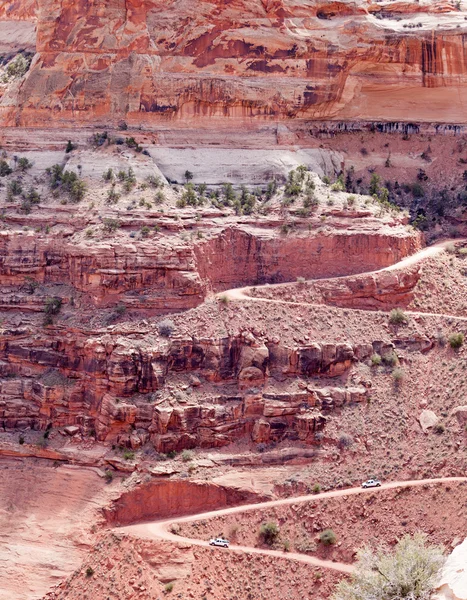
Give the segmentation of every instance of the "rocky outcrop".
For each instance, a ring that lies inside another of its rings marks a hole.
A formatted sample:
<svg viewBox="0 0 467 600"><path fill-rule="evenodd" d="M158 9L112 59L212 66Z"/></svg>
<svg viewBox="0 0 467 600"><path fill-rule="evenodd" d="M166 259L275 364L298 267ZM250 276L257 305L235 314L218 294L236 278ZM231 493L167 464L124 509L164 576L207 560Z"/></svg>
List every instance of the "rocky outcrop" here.
<svg viewBox="0 0 467 600"><path fill-rule="evenodd" d="M285 300L297 302L298 301L367 310L389 310L396 307L408 306L413 299L416 286L420 279L420 266L415 266L405 270L380 271L358 275L297 283L273 288L264 287L259 289L251 288L245 292L251 297L274 298L280 297Z"/></svg>
<svg viewBox="0 0 467 600"><path fill-rule="evenodd" d="M292 348L272 343L260 343L250 334L232 338L205 340L174 340L169 343L148 332L140 342L127 342L117 334L92 338L70 332L58 339L50 332L39 339L19 330L3 332L0 352L0 422L3 428L44 428L48 425L61 426L77 424L83 432L95 431L100 440L113 440L136 449L150 440L158 451L180 450L184 448L222 446L244 436L251 436L253 441L278 440L288 437L314 443L314 434L325 426L327 413L348 403L361 402L366 396L366 388L336 388L309 386L294 391L293 380L319 375L331 377L341 374L360 358L366 360L373 350L372 346L355 348L345 344L318 344ZM290 382L284 391L275 390L274 373ZM185 383L184 376L194 374L189 382Z"/></svg>
<svg viewBox="0 0 467 600"><path fill-rule="evenodd" d="M38 0L4 0L0 7L0 20L22 20L33 21L35 20L38 8Z"/></svg>
<svg viewBox="0 0 467 600"><path fill-rule="evenodd" d="M433 596L434 600L467 600L467 539L464 542L455 547L452 553L447 557L436 592Z"/></svg>
<svg viewBox="0 0 467 600"><path fill-rule="evenodd" d="M201 304L209 289L218 291L247 284L271 283L295 280L297 276L316 277L348 274L355 269L368 270L389 265L416 251L420 246L420 235L403 228L391 235L375 232L371 235L348 231L341 231L330 237L318 233L290 235L283 239L274 228L227 227L196 243L187 242L179 235L161 234L150 240L117 239L80 241L67 236L1 231L0 236L0 308L6 310L20 307L32 311L43 311L46 299L51 294L47 286L62 285L62 290L56 291L64 302L71 302L78 308L87 306L111 307L121 303L128 308L160 314L188 309Z"/></svg>
<svg viewBox="0 0 467 600"><path fill-rule="evenodd" d="M109 506L103 510L107 522L113 525L125 525L141 521L193 514L203 511L207 511L252 502L259 502L267 499L252 492L204 482L178 481L152 481L122 495Z"/></svg>
<svg viewBox="0 0 467 600"><path fill-rule="evenodd" d="M209 280L214 290L219 291L240 286L293 281L298 277L317 278L347 275L356 271L370 271L390 265L415 252L420 244L417 234L394 236L394 231L387 234L351 231L337 231L330 235L292 235L272 238L269 231L240 230L236 228L227 228L218 236L196 245L195 249L201 277Z"/></svg>
<svg viewBox="0 0 467 600"><path fill-rule="evenodd" d="M14 94L3 98L0 115L5 125L62 127L105 120L117 123L123 119L133 125L157 126L166 123L192 127L197 122L219 127L217 122L267 120L316 119L465 122L466 118L461 98L466 83L463 14L452 5L394 3L382 6L365 2L331 3L315 2L305 8L301 2L207 3L200 0L191 5L155 0L128 0L94 4L73 0L38 0L37 57L21 88ZM9 1L3 11L6 18L22 17L22 3ZM30 14L29 2L24 10Z"/></svg>

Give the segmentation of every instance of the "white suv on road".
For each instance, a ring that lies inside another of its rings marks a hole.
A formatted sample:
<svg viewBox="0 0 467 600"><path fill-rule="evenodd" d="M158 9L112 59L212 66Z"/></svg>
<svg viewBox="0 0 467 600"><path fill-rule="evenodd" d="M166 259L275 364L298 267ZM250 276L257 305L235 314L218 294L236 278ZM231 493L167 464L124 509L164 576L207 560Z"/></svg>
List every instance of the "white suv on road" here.
<svg viewBox="0 0 467 600"><path fill-rule="evenodd" d="M375 479L370 479L362 483L361 487L364 488L380 487L381 486L381 482L379 480Z"/></svg>
<svg viewBox="0 0 467 600"><path fill-rule="evenodd" d="M229 541L225 539L221 538L214 538L209 541L209 545L213 546L217 546L227 548L229 547Z"/></svg>

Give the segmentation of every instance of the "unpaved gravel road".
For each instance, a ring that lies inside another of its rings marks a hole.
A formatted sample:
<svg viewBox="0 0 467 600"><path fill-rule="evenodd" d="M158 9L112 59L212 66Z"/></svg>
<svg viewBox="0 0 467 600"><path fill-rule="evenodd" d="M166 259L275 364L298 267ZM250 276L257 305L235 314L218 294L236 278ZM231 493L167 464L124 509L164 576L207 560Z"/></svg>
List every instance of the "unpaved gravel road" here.
<svg viewBox="0 0 467 600"><path fill-rule="evenodd" d="M242 505L199 514L128 526L119 529L137 537L161 539L173 542L182 542L205 547L209 547L209 541L180 536L169 531L170 525L209 519L221 516L236 514L311 501L318 501L322 499L383 491L388 489L419 486L429 484L436 484L467 481L467 477L448 477L420 480L413 480L385 483L381 487L367 489L359 488L351 488L270 501L254 504ZM214 547L214 551L229 551L270 556L306 563L323 568L333 569L348 574L354 570L352 565L332 561L322 560L315 557L302 554L234 545L230 545L228 550Z"/></svg>

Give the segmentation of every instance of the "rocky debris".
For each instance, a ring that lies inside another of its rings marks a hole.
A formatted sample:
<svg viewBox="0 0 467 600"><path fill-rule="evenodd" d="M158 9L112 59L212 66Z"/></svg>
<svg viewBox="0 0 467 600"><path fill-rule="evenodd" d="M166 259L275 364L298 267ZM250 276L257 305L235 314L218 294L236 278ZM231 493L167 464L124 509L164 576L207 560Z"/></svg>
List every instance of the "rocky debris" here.
<svg viewBox="0 0 467 600"><path fill-rule="evenodd" d="M68 435L70 436L74 436L78 434L80 432L80 428L77 426L68 426L64 428L64 432Z"/></svg>
<svg viewBox="0 0 467 600"><path fill-rule="evenodd" d="M418 419L423 432L428 434L428 430L434 427L439 423L439 419L435 413L431 410L426 409L421 412Z"/></svg>
<svg viewBox="0 0 467 600"><path fill-rule="evenodd" d="M455 416L457 419L460 425L464 427L466 425L467 421L467 405L463 405L465 406L459 406L453 409L451 416Z"/></svg>

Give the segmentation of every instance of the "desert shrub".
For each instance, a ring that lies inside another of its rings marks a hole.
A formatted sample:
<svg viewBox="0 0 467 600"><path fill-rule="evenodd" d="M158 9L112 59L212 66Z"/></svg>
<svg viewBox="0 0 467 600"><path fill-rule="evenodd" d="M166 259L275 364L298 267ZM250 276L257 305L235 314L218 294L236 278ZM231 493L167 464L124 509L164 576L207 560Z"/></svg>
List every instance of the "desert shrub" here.
<svg viewBox="0 0 467 600"><path fill-rule="evenodd" d="M143 226L140 231L142 237L147 237L149 234L151 230L150 229L148 226Z"/></svg>
<svg viewBox="0 0 467 600"><path fill-rule="evenodd" d="M334 191L345 191L345 184L344 179L342 174L340 175L339 175L336 181L331 186L331 190Z"/></svg>
<svg viewBox="0 0 467 600"><path fill-rule="evenodd" d="M194 176L193 173L188 170L186 170L184 174L184 177L187 182L193 179Z"/></svg>
<svg viewBox="0 0 467 600"><path fill-rule="evenodd" d="M174 322L168 319L164 319L157 324L158 330L160 335L167 337L169 337L173 334L175 327Z"/></svg>
<svg viewBox="0 0 467 600"><path fill-rule="evenodd" d="M56 164L46 170L46 172L49 178L49 184L52 190L57 190L66 192L73 203L77 203L83 199L87 188L85 182L79 178L77 174L73 171L64 170L63 166L59 164Z"/></svg>
<svg viewBox="0 0 467 600"><path fill-rule="evenodd" d="M446 428L444 424L442 423L437 423L434 427L434 432L440 435L441 434L443 434L446 430Z"/></svg>
<svg viewBox="0 0 467 600"><path fill-rule="evenodd" d="M60 311L62 303L62 299L58 297L51 297L47 298L44 309L45 316L44 319L44 324L47 325L52 324L53 320L53 316L57 315Z"/></svg>
<svg viewBox="0 0 467 600"><path fill-rule="evenodd" d="M353 441L352 437L346 434L342 434L339 438L338 442L338 446L340 449L344 449L348 448L353 445Z"/></svg>
<svg viewBox="0 0 467 600"><path fill-rule="evenodd" d="M424 190L420 183L418 181L414 183L413 183L411 187L411 191L414 198L420 198L424 196Z"/></svg>
<svg viewBox="0 0 467 600"><path fill-rule="evenodd" d="M107 469L106 471L105 469L105 479L107 483L111 483L113 479L113 473L111 470Z"/></svg>
<svg viewBox="0 0 467 600"><path fill-rule="evenodd" d="M24 172L28 170L33 166L31 162L25 157L20 157L17 162L17 167L20 171Z"/></svg>
<svg viewBox="0 0 467 600"><path fill-rule="evenodd" d="M464 341L464 334L462 333L454 333L449 336L449 343L452 349L458 349L463 345Z"/></svg>
<svg viewBox="0 0 467 600"><path fill-rule="evenodd" d="M169 593L172 592L172 591L174 587L174 583L172 582L165 584L165 592Z"/></svg>
<svg viewBox="0 0 467 600"><path fill-rule="evenodd" d="M189 450L184 450L181 455L182 461L184 462L188 462L192 460L193 458L193 453Z"/></svg>
<svg viewBox="0 0 467 600"><path fill-rule="evenodd" d="M126 449L123 452L123 458L126 460L133 460L135 456L135 454L132 450Z"/></svg>
<svg viewBox="0 0 467 600"><path fill-rule="evenodd" d="M32 61L32 56L31 56L20 53L9 63L6 69L6 74L4 77L4 81L6 82L10 79L19 78L24 76L28 70Z"/></svg>
<svg viewBox="0 0 467 600"><path fill-rule="evenodd" d="M306 281L304 277L299 276L296 280L298 284L303 285L305 282Z"/></svg>
<svg viewBox="0 0 467 600"><path fill-rule="evenodd" d="M393 378L396 383L401 383L405 376L405 375L404 371L400 368L397 368L393 370L392 374Z"/></svg>
<svg viewBox="0 0 467 600"><path fill-rule="evenodd" d="M121 316L126 313L127 308L125 304L122 303L117 305L115 310L116 310L117 315Z"/></svg>
<svg viewBox="0 0 467 600"><path fill-rule="evenodd" d="M189 183L185 184L185 189L180 200L177 205L182 208L187 205L192 206L197 206L199 203L198 197L195 191L193 184Z"/></svg>
<svg viewBox="0 0 467 600"><path fill-rule="evenodd" d="M107 203L111 204L115 204L119 201L120 197L120 194L116 191L114 182L109 190L108 190L106 199Z"/></svg>
<svg viewBox="0 0 467 600"><path fill-rule="evenodd" d="M312 492L315 494L317 494L321 492L321 485L319 483L315 483L312 488Z"/></svg>
<svg viewBox="0 0 467 600"><path fill-rule="evenodd" d="M95 572L93 568L89 566L86 569L85 574L86 572L86 577L91 577L93 576Z"/></svg>
<svg viewBox="0 0 467 600"><path fill-rule="evenodd" d="M40 204L41 197L40 196L37 190L32 187L31 187L27 193L25 195L25 199L29 201L32 204Z"/></svg>
<svg viewBox="0 0 467 600"><path fill-rule="evenodd" d="M400 325L405 323L408 321L407 317L403 311L403 310L397 308L390 311L389 322L392 324Z"/></svg>
<svg viewBox="0 0 467 600"><path fill-rule="evenodd" d="M274 522L268 522L262 524L260 528L260 537L266 544L270 546L274 544L277 539L279 535L279 529L278 525Z"/></svg>
<svg viewBox="0 0 467 600"><path fill-rule="evenodd" d="M379 194L380 186L380 176L375 173L373 173L371 177L369 188L369 194L372 196L377 195Z"/></svg>
<svg viewBox="0 0 467 600"><path fill-rule="evenodd" d="M326 529L320 533L319 539L322 544L327 545L327 546L336 544L337 540L337 538L335 534L332 529Z"/></svg>
<svg viewBox="0 0 467 600"><path fill-rule="evenodd" d="M371 357L371 362L372 366L377 366L381 365L382 361L382 360L381 356L377 353L374 353Z"/></svg>
<svg viewBox="0 0 467 600"><path fill-rule="evenodd" d="M442 548L426 545L426 534L418 533L413 536L408 535L403 536L392 551L387 546L380 546L376 549L366 546L358 551L356 569L350 578L343 580L339 583L333 596L333 600L425 600L431 596L431 592L438 580L444 561Z"/></svg>
<svg viewBox="0 0 467 600"><path fill-rule="evenodd" d="M306 193L306 195L303 201L303 208L306 209L314 209L319 205L319 201L318 200L312 191Z"/></svg>
<svg viewBox="0 0 467 600"><path fill-rule="evenodd" d="M20 435L19 438L19 444L22 445L25 443L25 439L23 435Z"/></svg>
<svg viewBox="0 0 467 600"><path fill-rule="evenodd" d="M114 173L112 168L109 168L108 170L104 172L102 176L104 181L110 182L111 181L114 179Z"/></svg>
<svg viewBox="0 0 467 600"><path fill-rule="evenodd" d="M65 153L70 153L75 149L75 145L70 141L72 140L68 140L65 150Z"/></svg>
<svg viewBox="0 0 467 600"><path fill-rule="evenodd" d="M21 194L23 190L21 183L19 180L13 179L15 180L10 181L7 188L7 193L9 197L13 197L17 196Z"/></svg>
<svg viewBox="0 0 467 600"><path fill-rule="evenodd" d="M160 205L161 204L165 201L165 197L162 191L159 191L154 197L154 202L156 205Z"/></svg>
<svg viewBox="0 0 467 600"><path fill-rule="evenodd" d="M109 233L114 232L122 225L118 219L110 218L105 218L103 219L104 231L105 231Z"/></svg>
<svg viewBox="0 0 467 600"><path fill-rule="evenodd" d="M268 182L268 183L265 194L266 200L270 200L273 197L277 190L277 184L276 180L275 180Z"/></svg>
<svg viewBox="0 0 467 600"><path fill-rule="evenodd" d="M4 159L0 159L0 177L4 177L10 175L12 172L12 170L8 163Z"/></svg>
<svg viewBox="0 0 467 600"><path fill-rule="evenodd" d="M383 363L387 366L394 367L399 363L398 358L395 352L393 351L387 353L383 355L382 359Z"/></svg>
<svg viewBox="0 0 467 600"><path fill-rule="evenodd" d="M438 333L437 331L436 337L438 344L443 347L446 345L447 341L445 334L441 331L439 331Z"/></svg>

